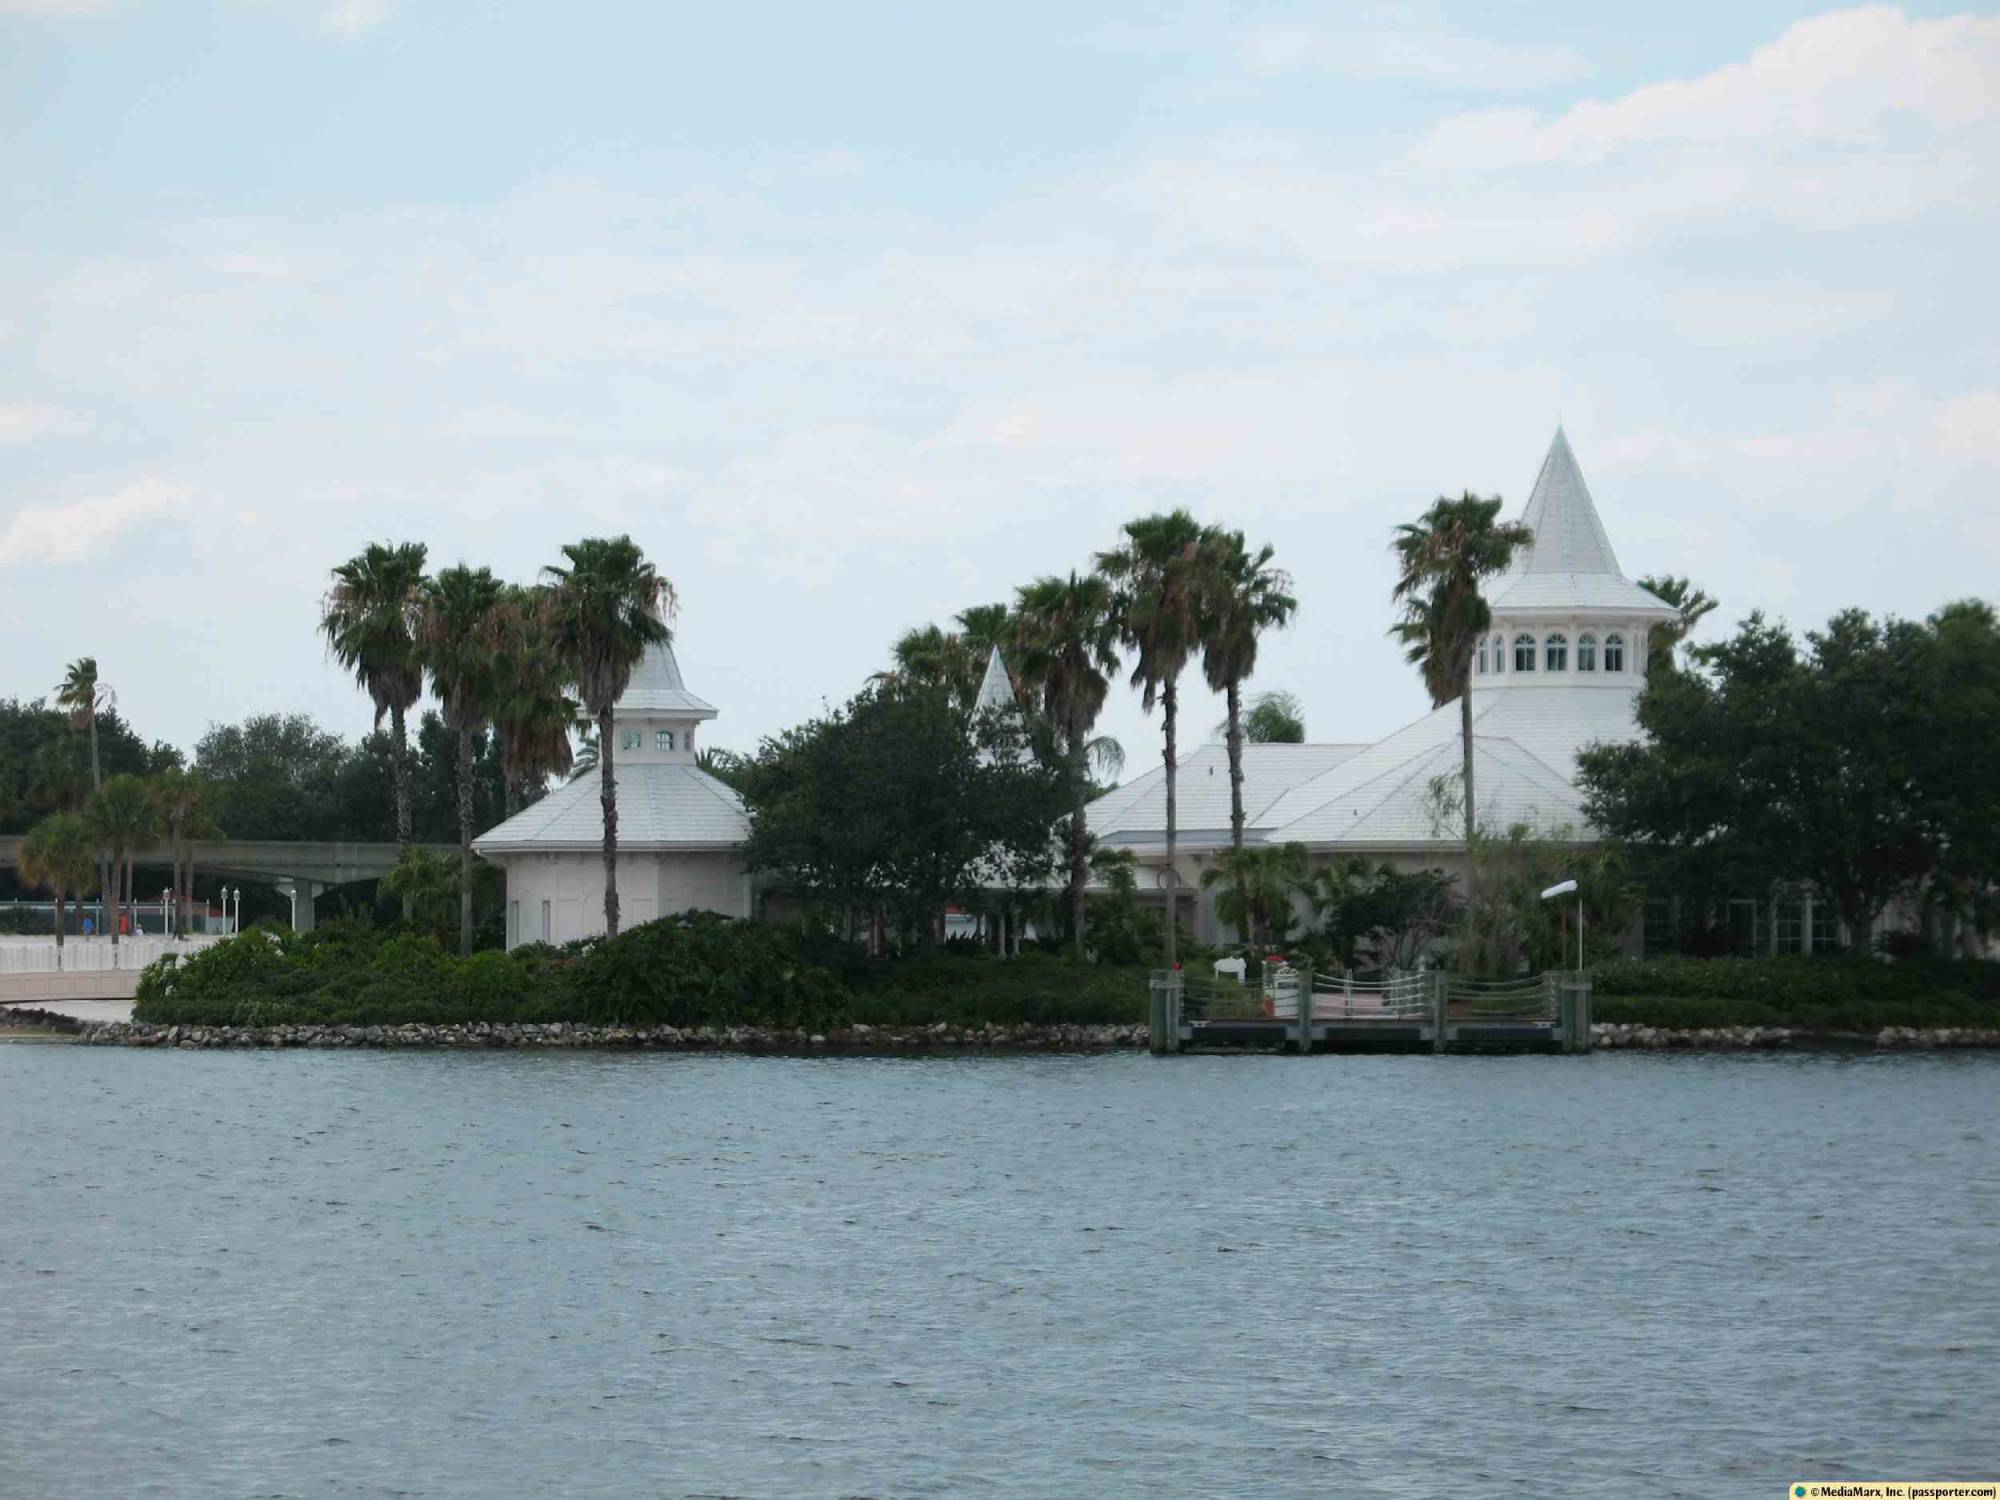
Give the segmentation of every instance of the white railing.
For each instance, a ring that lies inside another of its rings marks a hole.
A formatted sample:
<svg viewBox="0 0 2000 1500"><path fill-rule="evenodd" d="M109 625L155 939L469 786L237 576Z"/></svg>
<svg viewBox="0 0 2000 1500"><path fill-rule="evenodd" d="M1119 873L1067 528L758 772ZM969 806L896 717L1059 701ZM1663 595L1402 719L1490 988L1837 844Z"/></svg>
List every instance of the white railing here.
<svg viewBox="0 0 2000 1500"><path fill-rule="evenodd" d="M101 939L71 939L59 949L53 941L0 943L0 973L33 973L138 971L168 953L190 954L212 944L217 938L195 937L184 940L139 937L123 939L116 945Z"/></svg>

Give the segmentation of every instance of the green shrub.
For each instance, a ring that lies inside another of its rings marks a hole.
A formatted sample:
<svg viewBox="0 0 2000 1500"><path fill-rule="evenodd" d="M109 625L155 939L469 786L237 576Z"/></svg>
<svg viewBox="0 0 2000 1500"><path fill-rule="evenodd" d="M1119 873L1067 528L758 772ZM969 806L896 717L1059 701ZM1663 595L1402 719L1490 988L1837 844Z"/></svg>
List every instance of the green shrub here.
<svg viewBox="0 0 2000 1500"><path fill-rule="evenodd" d="M1593 970L1595 1020L1667 1026L1782 1025L1841 1030L1870 1030L1885 1026L2000 1026L2000 964L1974 961L1908 961L1892 964L1854 957L1778 956L1752 959L1674 957L1610 962Z"/></svg>
<svg viewBox="0 0 2000 1500"><path fill-rule="evenodd" d="M464 960L446 953L432 936L414 931L382 936L361 923L338 923L305 935L256 929L183 958L171 955L148 968L141 978L134 1017L147 1023L221 1025L328 1024L373 1025L577 1021L642 1025L824 1027L842 1024L846 988L827 971L802 961L796 941L773 927L691 912L629 929L614 940L590 939L561 950L538 944L511 952L481 951Z"/></svg>
<svg viewBox="0 0 2000 1500"><path fill-rule="evenodd" d="M850 973L852 1019L874 1025L927 1025L942 1022L961 1026L1039 1024L1132 1024L1145 1021L1148 1011L1147 969L1143 966L1080 965L1060 956L1027 952L1017 959L969 958L952 955L870 964Z"/></svg>

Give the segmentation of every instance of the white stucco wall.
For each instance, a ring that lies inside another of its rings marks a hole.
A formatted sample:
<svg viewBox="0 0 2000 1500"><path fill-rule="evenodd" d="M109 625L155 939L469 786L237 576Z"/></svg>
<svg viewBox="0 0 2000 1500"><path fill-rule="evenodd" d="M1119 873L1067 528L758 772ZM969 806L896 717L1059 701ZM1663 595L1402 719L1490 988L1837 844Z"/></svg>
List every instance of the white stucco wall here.
<svg viewBox="0 0 2000 1500"><path fill-rule="evenodd" d="M604 932L602 858L596 853L505 855L508 896L508 947L545 940L560 943ZM664 854L620 854L618 871L622 927L629 928L667 914L698 908L740 918L751 915L751 884L737 857L726 850Z"/></svg>

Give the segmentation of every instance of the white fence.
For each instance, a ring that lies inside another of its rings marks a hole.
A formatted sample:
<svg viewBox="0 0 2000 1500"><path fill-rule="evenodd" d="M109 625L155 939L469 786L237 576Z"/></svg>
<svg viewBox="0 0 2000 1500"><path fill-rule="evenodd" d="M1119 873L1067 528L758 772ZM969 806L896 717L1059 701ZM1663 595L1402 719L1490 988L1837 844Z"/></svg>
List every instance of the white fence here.
<svg viewBox="0 0 2000 1500"><path fill-rule="evenodd" d="M81 973L141 970L155 960L169 953L191 954L219 939L195 936L184 941L166 938L127 938L115 945L104 939L74 939L63 944L60 953L54 941L0 942L0 974L70 972Z"/></svg>

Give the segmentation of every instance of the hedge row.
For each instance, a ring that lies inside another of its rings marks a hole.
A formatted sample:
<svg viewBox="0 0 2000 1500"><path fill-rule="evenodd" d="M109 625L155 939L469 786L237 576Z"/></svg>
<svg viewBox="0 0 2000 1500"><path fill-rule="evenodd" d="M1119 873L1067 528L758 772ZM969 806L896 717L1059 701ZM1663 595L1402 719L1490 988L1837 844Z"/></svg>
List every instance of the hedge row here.
<svg viewBox="0 0 2000 1500"><path fill-rule="evenodd" d="M1895 1026L1992 1028L2000 1025L2000 962L1907 960L1891 964L1863 958L1784 956L1752 959L1669 958L1615 961L1594 970L1593 1016L1600 1021L1682 1028L1725 1026L1780 1025L1859 1031Z"/></svg>
<svg viewBox="0 0 2000 1500"><path fill-rule="evenodd" d="M776 928L690 912L628 929L616 939L593 938L559 949L538 945L506 953L487 951L462 959L444 953L433 938L408 933L384 937L359 924L332 924L311 934L287 934L259 928L185 958L164 958L141 976L134 1019L155 1024L231 1025L320 1024L368 1025L572 1021L631 1025L805 1027L817 1029L844 1024L848 997L846 987L823 968L804 962L791 941Z"/></svg>
<svg viewBox="0 0 2000 1500"><path fill-rule="evenodd" d="M1144 966L1079 965L1063 957L1028 952L1012 960L947 955L850 967L843 974L852 992L849 1008L854 1021L875 1025L926 1025L944 1022L954 1025L1142 1024L1148 1016L1148 971Z"/></svg>

